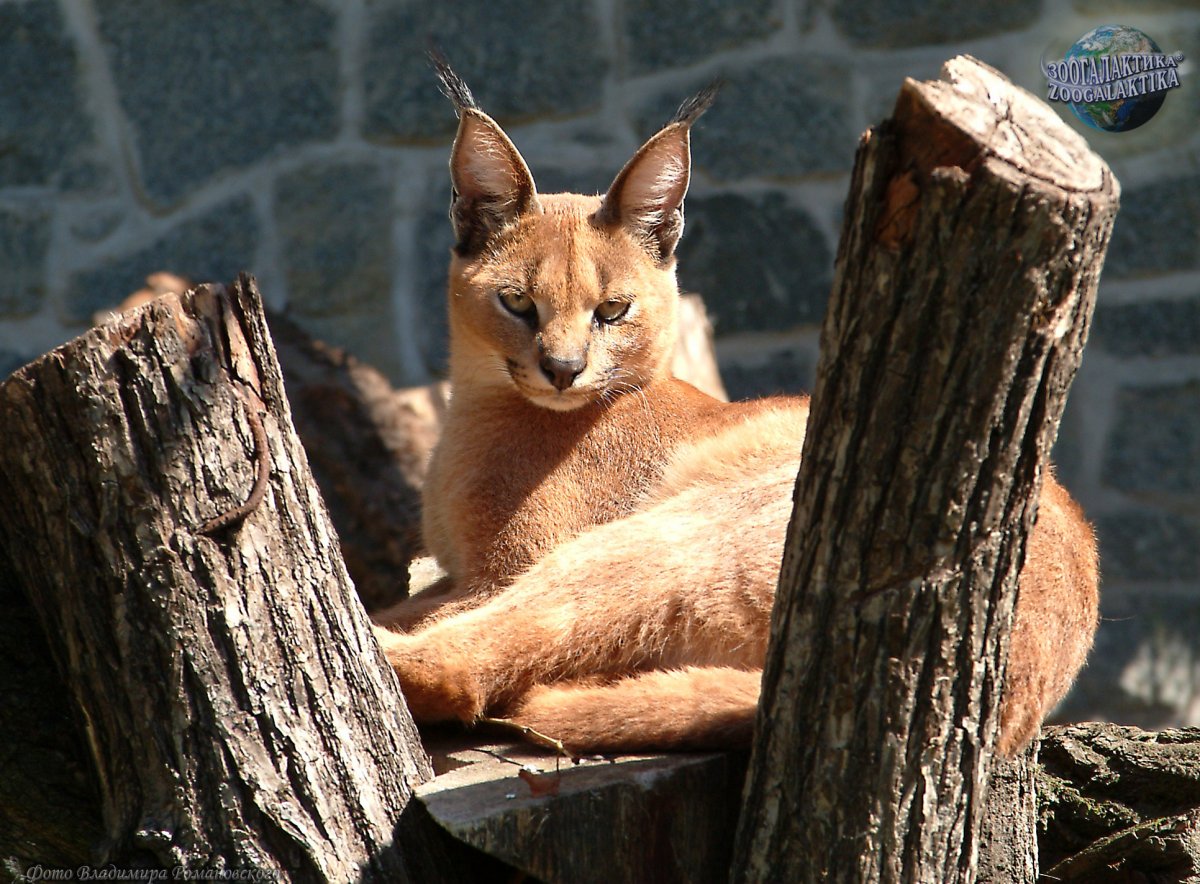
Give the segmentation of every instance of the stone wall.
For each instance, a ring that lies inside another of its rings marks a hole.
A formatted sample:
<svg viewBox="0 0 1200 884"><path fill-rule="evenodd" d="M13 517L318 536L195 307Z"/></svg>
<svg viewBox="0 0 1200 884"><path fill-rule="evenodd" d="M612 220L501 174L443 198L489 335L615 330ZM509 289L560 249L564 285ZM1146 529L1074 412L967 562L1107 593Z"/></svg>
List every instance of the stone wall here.
<svg viewBox="0 0 1200 884"><path fill-rule="evenodd" d="M1200 11L1193 0L1016 0L1008 3L878 0L701 0L558 0L554 3L270 0L0 0L0 375L83 329L92 313L119 300L153 270L168 269L199 279L229 279L239 268L255 271L268 298L316 334L357 352L402 384L422 383L440 373L445 352L442 289L448 240L446 163L455 118L422 59L428 38L439 43L527 157L543 189L603 190L622 163L684 97L719 74L728 85L694 136L696 167L681 258L681 283L708 299L727 385L736 396L809 385L857 134L887 113L902 77L930 78L949 55L969 51L1044 95L1040 65L1099 23L1133 24L1189 59L1183 82L1151 124L1129 134L1086 133L1122 179L1125 195L1106 271L1092 340L1056 450L1061 474L1097 522L1104 558L1104 622L1094 660L1063 714L1108 715L1132 724L1200 723L1200 75Z"/></svg>

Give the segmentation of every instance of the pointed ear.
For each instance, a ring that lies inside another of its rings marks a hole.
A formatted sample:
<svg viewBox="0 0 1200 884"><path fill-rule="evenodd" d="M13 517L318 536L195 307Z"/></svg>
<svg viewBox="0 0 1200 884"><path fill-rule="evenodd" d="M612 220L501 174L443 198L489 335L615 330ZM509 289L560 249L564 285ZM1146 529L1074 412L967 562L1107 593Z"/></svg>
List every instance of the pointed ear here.
<svg viewBox="0 0 1200 884"><path fill-rule="evenodd" d="M683 202L690 179L690 153L688 128L673 123L658 133L639 149L614 180L596 214L597 220L606 225L622 225L648 244L659 260L666 260L672 255L683 230Z"/></svg>
<svg viewBox="0 0 1200 884"><path fill-rule="evenodd" d="M498 124L480 110L464 107L460 112L460 123L451 156L450 165L453 193L450 215L456 238L455 250L461 255L477 254L493 236L525 212L540 211L534 181L523 158Z"/></svg>
<svg viewBox="0 0 1200 884"><path fill-rule="evenodd" d="M693 123L712 103L720 84L714 83L682 105L670 122L642 146L616 177L595 216L598 223L623 226L645 241L659 260L665 261L671 257L682 233L684 224L683 203L690 181L690 130Z"/></svg>

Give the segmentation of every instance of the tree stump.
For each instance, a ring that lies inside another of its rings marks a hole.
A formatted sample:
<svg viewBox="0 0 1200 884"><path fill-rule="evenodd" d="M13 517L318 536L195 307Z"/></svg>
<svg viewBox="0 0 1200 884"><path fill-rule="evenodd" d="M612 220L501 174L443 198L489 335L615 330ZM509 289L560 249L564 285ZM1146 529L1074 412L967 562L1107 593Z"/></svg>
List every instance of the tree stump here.
<svg viewBox="0 0 1200 884"><path fill-rule="evenodd" d="M346 565L365 606L371 611L388 607L408 596L408 565L422 553L420 498L430 455L438 439L450 389L446 382L415 388L395 389L379 371L345 352L316 341L285 316L272 313L268 319L284 376L295 425L339 536Z"/></svg>
<svg viewBox="0 0 1200 884"><path fill-rule="evenodd" d="M1037 771L1039 846L1046 881L1086 884L1121 884L1136 881L1200 881L1200 727L1149 733L1133 727L1092 723L1047 729L1040 746L1041 763Z"/></svg>
<svg viewBox="0 0 1200 884"><path fill-rule="evenodd" d="M292 425L273 348L254 285L243 277L228 294L219 285L161 298L92 331L20 370L0 386L0 557L31 602L83 728L100 795L104 839L94 860L121 868L260 869L295 881L438 881L446 844L407 811L414 787L432 775L392 673L382 659L343 565L338 546Z"/></svg>
<svg viewBox="0 0 1200 884"><path fill-rule="evenodd" d="M865 134L856 160L829 307L823 328L817 380L774 615L757 729L734 861L734 881L973 881L1018 572L1049 450L1086 333L1117 201L1117 184L1101 160L1051 110L975 59L960 57L945 64L940 82L905 82L892 119Z"/></svg>

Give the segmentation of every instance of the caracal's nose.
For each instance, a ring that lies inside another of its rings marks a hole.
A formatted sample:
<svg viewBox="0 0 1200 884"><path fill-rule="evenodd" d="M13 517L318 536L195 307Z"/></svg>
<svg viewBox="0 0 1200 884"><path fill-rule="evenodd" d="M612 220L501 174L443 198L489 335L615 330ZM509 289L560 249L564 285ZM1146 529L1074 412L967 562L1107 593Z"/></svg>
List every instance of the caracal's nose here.
<svg viewBox="0 0 1200 884"><path fill-rule="evenodd" d="M539 365L544 375L557 390L562 391L570 387L586 367L586 358L580 357L569 359L560 359L546 355L541 357Z"/></svg>

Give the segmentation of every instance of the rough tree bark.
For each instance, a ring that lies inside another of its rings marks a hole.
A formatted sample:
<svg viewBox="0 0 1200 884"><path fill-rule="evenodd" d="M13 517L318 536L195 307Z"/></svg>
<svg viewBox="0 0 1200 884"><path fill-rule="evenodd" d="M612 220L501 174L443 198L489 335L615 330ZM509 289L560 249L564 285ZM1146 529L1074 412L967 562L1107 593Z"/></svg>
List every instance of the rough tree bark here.
<svg viewBox="0 0 1200 884"><path fill-rule="evenodd" d="M993 759L981 825L978 870L978 881L1011 884L1037 881L1039 866L1039 847L1037 839L1037 800L1036 777L1038 744L1035 740L1013 759L998 757Z"/></svg>
<svg viewBox="0 0 1200 884"><path fill-rule="evenodd" d="M81 733L75 726L70 700L50 661L50 651L33 610L21 593L5 554L0 550L0 799L0 880L11 880L27 868L37 864L75 867L89 860L91 847L100 841L102 833L98 790Z"/></svg>
<svg viewBox="0 0 1200 884"><path fill-rule="evenodd" d="M1146 732L1130 727L1094 723L1049 729L1041 741L1037 786L1039 805L1039 847L1046 881L1086 884L1121 884L1139 881L1200 881L1200 728Z"/></svg>
<svg viewBox="0 0 1200 884"><path fill-rule="evenodd" d="M420 496L429 456L437 440L448 397L448 383L396 390L378 370L340 349L313 338L284 314L267 310L268 322L287 391L293 421L341 543L342 557L367 610L387 607L407 596L409 563L421 553ZM193 286L186 277L162 270L147 277L145 287L128 295L119 305L93 314L94 325L101 325L167 294L181 294Z"/></svg>
<svg viewBox="0 0 1200 884"><path fill-rule="evenodd" d="M101 802L104 839L94 860L124 867L256 868L278 873L281 880L439 880L446 850L410 795L432 774L392 674L381 658L351 585L291 420L257 292L243 279L227 295L220 286L165 297L71 342L15 373L0 388L0 556L31 603L86 735Z"/></svg>
<svg viewBox="0 0 1200 884"><path fill-rule="evenodd" d="M938 82L905 82L892 119L865 135L856 160L830 304L822 333L820 362L775 611L757 730L734 860L734 881L973 881L1017 575L1048 451L1082 347L1117 200L1117 184L1102 162L1045 106L972 58L948 61Z"/></svg>

